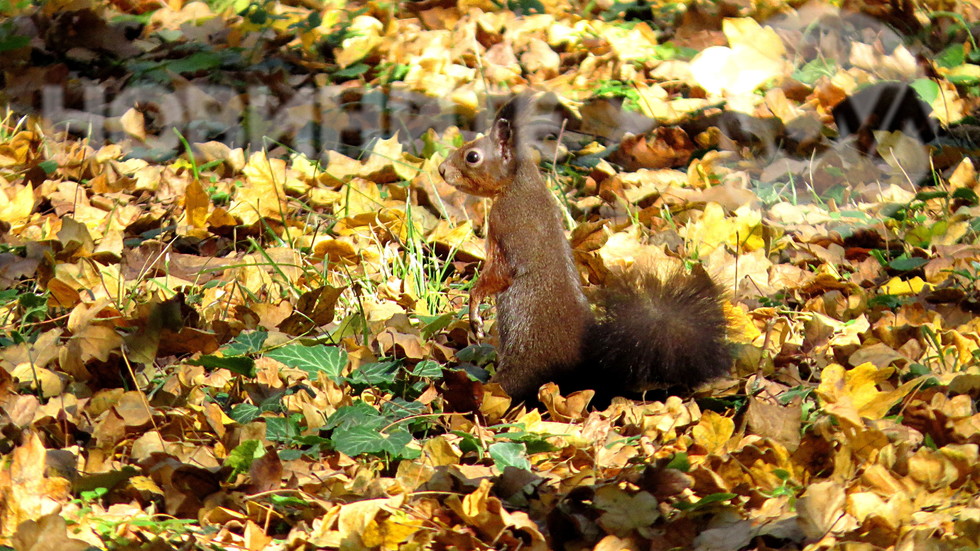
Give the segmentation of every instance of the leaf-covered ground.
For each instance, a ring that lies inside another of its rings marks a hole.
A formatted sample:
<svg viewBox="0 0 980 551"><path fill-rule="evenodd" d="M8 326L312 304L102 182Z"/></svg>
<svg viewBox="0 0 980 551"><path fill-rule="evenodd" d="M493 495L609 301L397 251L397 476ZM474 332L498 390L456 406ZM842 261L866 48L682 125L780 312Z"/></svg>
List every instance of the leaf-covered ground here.
<svg viewBox="0 0 980 551"><path fill-rule="evenodd" d="M621 549L977 549L980 545L980 283L977 112L980 83L980 8L975 1L801 3L728 1L626 2L513 1L323 2L0 1L0 64L6 108L0 131L0 542L16 549ZM568 122L566 140L542 165L566 215L583 281L595 286L612 267L700 262L729 292L728 312L736 356L730 376L688 395L616 401L603 412L587 408L588 392L562 397L552 385L542 390L543 408L515 407L499 388L473 379L493 362L492 342L476 342L468 331L465 296L481 261L487 203L448 188L435 169L449 151L486 126L492 100L529 87L556 93ZM922 127L844 137L830 111L847 97L880 80L910 83L941 134L924 148Z"/></svg>

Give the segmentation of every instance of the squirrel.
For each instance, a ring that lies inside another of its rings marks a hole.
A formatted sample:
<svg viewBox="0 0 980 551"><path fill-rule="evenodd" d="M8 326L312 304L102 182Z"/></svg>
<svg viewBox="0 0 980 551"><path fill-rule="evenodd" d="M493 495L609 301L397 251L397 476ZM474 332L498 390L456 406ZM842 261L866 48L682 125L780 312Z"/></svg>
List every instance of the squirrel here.
<svg viewBox="0 0 980 551"><path fill-rule="evenodd" d="M593 405L608 404L613 397L635 395L654 386L693 386L726 373L732 364L721 290L700 266L690 273L676 272L664 279L635 270L610 282L599 293L594 308L585 296L558 205L539 171L537 155L530 142L531 124L523 110L526 99L519 96L502 107L488 134L463 145L447 157L438 170L445 181L463 192L493 199L488 218L485 259L479 279L470 290L469 305L470 325L477 338L483 337L480 303L488 296L495 295L500 346L496 373L493 378L516 401L535 402L540 385L554 381L564 393L586 389L594 389Z"/></svg>

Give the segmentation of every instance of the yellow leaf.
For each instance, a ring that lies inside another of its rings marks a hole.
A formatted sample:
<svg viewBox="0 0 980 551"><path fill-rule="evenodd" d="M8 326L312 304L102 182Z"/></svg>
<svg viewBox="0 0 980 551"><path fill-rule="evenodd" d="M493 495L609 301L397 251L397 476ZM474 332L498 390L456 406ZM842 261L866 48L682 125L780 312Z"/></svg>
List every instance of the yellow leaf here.
<svg viewBox="0 0 980 551"><path fill-rule="evenodd" d="M463 498L462 506L464 514L470 517L474 517L480 515L486 508L486 504L491 486L488 480L484 479L477 490Z"/></svg>
<svg viewBox="0 0 980 551"><path fill-rule="evenodd" d="M782 76L787 73L788 65L784 43L771 27L763 28L752 18L724 19L723 29L731 47L715 46L704 49L691 61L690 68L695 80L711 95L725 95L734 100L728 107L743 111L751 112L753 105L761 102L763 98L752 93L759 87L768 81Z"/></svg>
<svg viewBox="0 0 980 551"><path fill-rule="evenodd" d="M645 23L640 23L630 29L622 25L595 21L593 25L601 28L596 29L601 36L607 41L619 60L625 62L635 60L643 60L654 59L659 55L657 47L657 34Z"/></svg>
<svg viewBox="0 0 980 551"><path fill-rule="evenodd" d="M377 514L385 509L396 509L404 503L405 495L400 495L389 498L369 499L355 502L344 505L339 512L337 523L337 527L341 537L351 542L362 542L361 538L368 532L370 524L374 522ZM373 537L375 533L371 533L368 537Z"/></svg>
<svg viewBox="0 0 980 551"><path fill-rule="evenodd" d="M62 227L58 234L59 241L61 242L64 250L74 255L85 257L89 256L94 250L94 241L85 225L77 221L72 217L66 217L62 219Z"/></svg>
<svg viewBox="0 0 980 551"><path fill-rule="evenodd" d="M134 476L128 480L129 485L141 492L149 492L158 495L162 497L165 493L155 482L152 478L145 476Z"/></svg>
<svg viewBox="0 0 980 551"><path fill-rule="evenodd" d="M210 205L210 198L201 184L196 180L189 183L185 191L185 211L188 225L196 229L202 229L206 226Z"/></svg>
<svg viewBox="0 0 980 551"><path fill-rule="evenodd" d="M933 289L933 284L924 281L921 277L916 276L908 280L902 280L896 276L883 285L881 289L883 293L891 295L918 295L924 288Z"/></svg>
<svg viewBox="0 0 980 551"><path fill-rule="evenodd" d="M968 157L962 160L957 166L953 173L949 176L949 186L955 190L962 187L975 188L978 186L978 173L971 159Z"/></svg>
<svg viewBox="0 0 980 551"><path fill-rule="evenodd" d="M485 258L485 252L479 245L473 231L472 222L467 220L454 226L445 220L439 220L434 228L428 236L427 240L431 243L443 246L449 250L456 249L468 255L481 260Z"/></svg>
<svg viewBox="0 0 980 551"><path fill-rule="evenodd" d="M736 217L732 224L732 230L729 240L729 244L735 246L744 251L753 251L763 248L764 242L762 237L763 233L763 229L761 221L761 212L750 205L746 204L738 208L735 212Z"/></svg>
<svg viewBox="0 0 980 551"><path fill-rule="evenodd" d="M47 513L57 513L63 504L68 504L70 483L61 477L48 478L45 476L46 452L44 444L36 433L25 434L24 442L5 456L5 467L0 472L0 486L4 500L0 500L0 509L3 513L0 517L0 532L9 536L18 531L18 526L25 521L38 519ZM29 542L32 546L36 544L37 540Z"/></svg>
<svg viewBox="0 0 980 551"><path fill-rule="evenodd" d="M693 437L695 442L706 449L709 454L723 451L724 446L731 438L734 432L734 422L731 418L725 417L719 414L709 410L704 412L698 424L693 429Z"/></svg>
<svg viewBox="0 0 980 551"><path fill-rule="evenodd" d="M332 150L327 152L327 163L322 173L319 177L322 183L331 186L338 186L347 181L352 177L357 176L361 174L362 162L346 156L338 152Z"/></svg>
<svg viewBox="0 0 980 551"><path fill-rule="evenodd" d="M124 233L120 230L109 230L101 239L95 249L93 256L101 262L105 262L105 259L110 259L114 262L121 258L124 248Z"/></svg>
<svg viewBox="0 0 980 551"><path fill-rule="evenodd" d="M31 155L37 148L40 142L40 137L32 131L20 131L5 143L0 145L0 167L10 167L27 163Z"/></svg>
<svg viewBox="0 0 980 551"><path fill-rule="evenodd" d="M893 390L885 392L878 389L877 385L890 377L894 370L891 368L879 369L870 363L865 363L848 370L838 364L831 364L821 371L821 382L816 392L822 405L828 412L846 419L857 425L861 425L861 418L876 420L883 418L893 406L897 404L920 383L919 378L908 382Z"/></svg>
<svg viewBox="0 0 980 551"><path fill-rule="evenodd" d="M727 18L723 20L722 29L731 47L745 46L756 50L770 58L779 58L786 55L786 50L782 40L774 30L768 26L764 28L753 18L747 17L743 18Z"/></svg>
<svg viewBox="0 0 980 551"><path fill-rule="evenodd" d="M960 475L954 463L939 450L932 450L924 447L919 449L908 459L908 467L909 475L912 479L925 485L928 491L936 491L942 488L948 488L959 479Z"/></svg>
<svg viewBox="0 0 980 551"><path fill-rule="evenodd" d="M701 256L704 256L721 245L730 245L746 252L761 250L764 246L761 213L750 205L744 205L735 211L735 218L727 218L723 208L719 204L711 202L706 204L703 214L697 222L688 225L683 228L682 235L691 243L696 245Z"/></svg>
<svg viewBox="0 0 980 551"><path fill-rule="evenodd" d="M847 510L859 523L863 523L867 518L872 518L885 523L890 529L895 530L904 525L914 512L910 498L907 494L900 492L893 494L886 501L874 492L856 492L847 496Z"/></svg>
<svg viewBox="0 0 980 551"><path fill-rule="evenodd" d="M120 117L120 123L124 132L131 136L136 138L141 141L146 141L145 119L142 113L134 108L131 108Z"/></svg>
<svg viewBox="0 0 980 551"><path fill-rule="evenodd" d="M25 185L4 185L2 190L0 190L0 221L8 222L12 225L20 225L28 221L34 207L34 200L33 187L29 184Z"/></svg>
<svg viewBox="0 0 980 551"><path fill-rule="evenodd" d="M411 180L417 174L421 161L408 163L396 131L392 137L375 141L370 154L360 170L359 175L364 178L376 183L388 183L400 180Z"/></svg>
<svg viewBox="0 0 980 551"><path fill-rule="evenodd" d="M340 67L345 68L367 56L376 47L381 43L381 33L384 27L380 21L370 16L362 15L355 17L348 28L347 37L343 41L340 48L335 50L335 58Z"/></svg>
<svg viewBox="0 0 980 551"><path fill-rule="evenodd" d="M342 191L343 197L335 212L338 217L354 217L360 214L375 214L384 205L379 188L375 182L361 178L355 178L347 184L347 188Z"/></svg>
<svg viewBox="0 0 980 551"><path fill-rule="evenodd" d="M951 69L941 71L947 78L952 77L962 78L966 77L975 80L980 79L980 65L964 63Z"/></svg>
<svg viewBox="0 0 980 551"><path fill-rule="evenodd" d="M389 517L379 524L375 519L368 524L362 536L363 543L369 547L380 547L385 550L398 550L400 544L406 541L426 524L423 520L409 518L404 511L396 511Z"/></svg>
<svg viewBox="0 0 980 551"><path fill-rule="evenodd" d="M246 179L245 185L237 190L234 202L228 212L235 215L246 225L255 224L260 218L282 219L285 212L285 197L284 184L286 180L286 162L281 159L268 159L264 152L259 151L252 154L248 162L242 171Z"/></svg>
<svg viewBox="0 0 980 551"><path fill-rule="evenodd" d="M727 301L723 304L729 331L729 336L732 341L746 344L750 344L763 334L752 321L744 307L733 305Z"/></svg>
<svg viewBox="0 0 980 551"><path fill-rule="evenodd" d="M24 362L14 367L10 375L17 383L28 386L30 389L40 391L42 396L46 398L60 395L64 389L64 383L61 378L54 372L46 368L37 367L29 362Z"/></svg>
<svg viewBox="0 0 980 551"><path fill-rule="evenodd" d="M428 440L423 444L422 453L423 461L427 464L434 466L442 466L457 464L462 454L447 440L446 435L441 435Z"/></svg>

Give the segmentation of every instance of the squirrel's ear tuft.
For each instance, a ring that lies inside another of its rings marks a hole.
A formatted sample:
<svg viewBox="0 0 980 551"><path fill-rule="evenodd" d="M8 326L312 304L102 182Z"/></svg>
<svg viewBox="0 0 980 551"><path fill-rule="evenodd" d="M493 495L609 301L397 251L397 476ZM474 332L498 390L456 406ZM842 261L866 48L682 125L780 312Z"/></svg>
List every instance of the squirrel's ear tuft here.
<svg viewBox="0 0 980 551"><path fill-rule="evenodd" d="M514 142L513 129L509 120L504 118L499 118L494 123L491 133L491 138L493 143L497 147L498 153L501 158L509 158L514 146Z"/></svg>

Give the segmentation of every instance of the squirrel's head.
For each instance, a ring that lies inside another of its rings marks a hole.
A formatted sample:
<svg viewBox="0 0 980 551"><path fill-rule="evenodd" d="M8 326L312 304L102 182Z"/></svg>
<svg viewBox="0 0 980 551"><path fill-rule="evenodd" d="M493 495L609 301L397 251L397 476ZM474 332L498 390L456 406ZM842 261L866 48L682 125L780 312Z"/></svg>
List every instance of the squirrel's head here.
<svg viewBox="0 0 980 551"><path fill-rule="evenodd" d="M497 118L489 134L465 144L451 154L439 167L439 171L445 181L464 192L479 196L494 197L500 194L513 182L518 165L514 129L510 120L506 118Z"/></svg>

